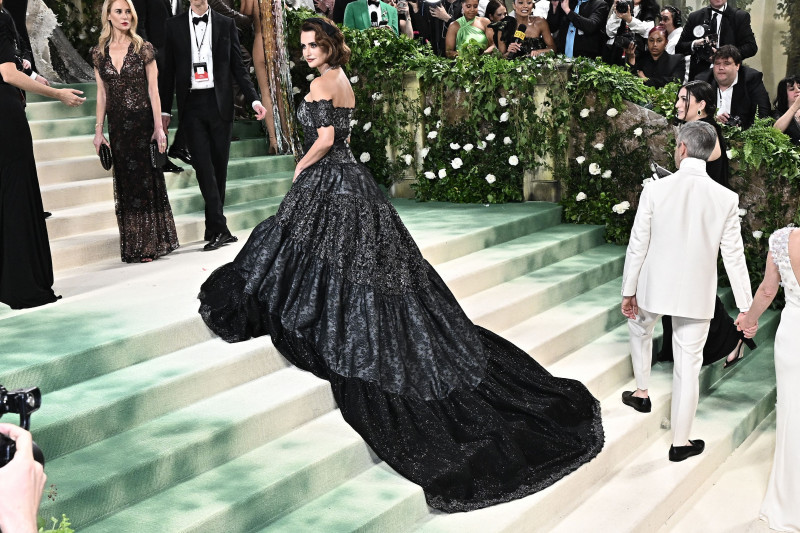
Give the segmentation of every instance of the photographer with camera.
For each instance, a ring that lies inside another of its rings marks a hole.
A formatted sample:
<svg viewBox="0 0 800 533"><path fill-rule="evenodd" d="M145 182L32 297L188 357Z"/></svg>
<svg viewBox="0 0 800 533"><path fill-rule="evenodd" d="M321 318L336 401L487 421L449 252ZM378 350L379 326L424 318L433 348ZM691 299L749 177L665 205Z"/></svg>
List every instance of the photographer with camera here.
<svg viewBox="0 0 800 533"><path fill-rule="evenodd" d="M768 94L763 82L763 74L758 70L742 65L742 56L737 48L731 45L723 45L712 55L713 70L701 73L697 79L709 82L717 96L717 120L730 126L738 126L744 130L751 127L757 114L759 118L765 118L771 116L771 107Z"/></svg>
<svg viewBox="0 0 800 533"><path fill-rule="evenodd" d="M547 18L547 23L553 35L558 53L562 53L569 57L586 57L593 58L601 55L603 42L605 41L604 25L608 16L609 6L604 0L552 0Z"/></svg>
<svg viewBox="0 0 800 533"><path fill-rule="evenodd" d="M643 50L650 31L656 24L660 17L660 9L655 0L614 0L606 24L605 31L608 39L604 48L603 58L606 63L621 65L625 63L625 57L630 44L635 42L639 50Z"/></svg>
<svg viewBox="0 0 800 533"><path fill-rule="evenodd" d="M11 460L0 469L0 530L4 533L34 533L38 532L37 521L37 514L46 480L42 465L34 459L32 451L33 445L31 434L27 431L15 425L0 422L0 434L15 442L16 452Z"/></svg>
<svg viewBox="0 0 800 533"><path fill-rule="evenodd" d="M750 14L743 10L734 8L727 5L727 0L709 0L709 6L693 12L689 15L676 48L677 54L691 55L692 59L690 67L689 79L695 79L699 74L711 69L711 56L721 47L725 45L732 45L738 48L741 58L746 59L756 55L758 48L751 24Z"/></svg>
<svg viewBox="0 0 800 533"><path fill-rule="evenodd" d="M630 69L633 73L644 80L645 85L660 88L674 81L682 83L684 78L686 66L683 56L666 53L667 31L663 26L656 26L648 34L648 49L641 54L636 54L636 43L631 43L627 51L626 59Z"/></svg>

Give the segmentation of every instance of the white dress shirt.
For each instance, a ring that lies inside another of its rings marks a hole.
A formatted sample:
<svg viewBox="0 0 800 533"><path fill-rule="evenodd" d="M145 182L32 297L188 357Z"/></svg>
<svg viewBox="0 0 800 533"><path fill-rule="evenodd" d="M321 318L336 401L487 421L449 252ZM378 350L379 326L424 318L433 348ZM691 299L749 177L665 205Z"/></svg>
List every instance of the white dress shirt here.
<svg viewBox="0 0 800 533"><path fill-rule="evenodd" d="M667 53L675 55L676 46L679 40L683 30L683 27L679 27L674 30L668 35L666 49Z"/></svg>
<svg viewBox="0 0 800 533"><path fill-rule="evenodd" d="M724 113L730 113L734 86L738 83L738 73L735 79L731 86L724 90L717 88L717 115Z"/></svg>
<svg viewBox="0 0 800 533"><path fill-rule="evenodd" d="M647 39L649 32L655 25L654 21L642 21L636 18L640 12L640 5L635 5L632 11L632 19L628 26L631 31ZM606 26L606 33L609 38L607 42L612 45L622 21L617 12L612 8L609 13Z"/></svg>
<svg viewBox="0 0 800 533"><path fill-rule="evenodd" d="M214 87L213 64L213 57L211 47L212 36L211 9L209 8L205 13L208 17L208 23L202 22L195 24L193 20L197 15L193 11L189 10L190 15L188 23L190 27L191 57L192 63L206 63L208 78L204 80L200 80L196 79L194 66L192 66L191 73L191 90L209 89Z"/></svg>

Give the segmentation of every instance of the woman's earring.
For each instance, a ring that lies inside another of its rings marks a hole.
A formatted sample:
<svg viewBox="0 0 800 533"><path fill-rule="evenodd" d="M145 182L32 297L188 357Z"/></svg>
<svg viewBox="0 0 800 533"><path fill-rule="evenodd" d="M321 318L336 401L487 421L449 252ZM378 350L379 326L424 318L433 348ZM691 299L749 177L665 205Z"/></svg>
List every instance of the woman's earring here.
<svg viewBox="0 0 800 533"><path fill-rule="evenodd" d="M698 116L702 115L701 114L701 110L698 110L697 113Z"/></svg>

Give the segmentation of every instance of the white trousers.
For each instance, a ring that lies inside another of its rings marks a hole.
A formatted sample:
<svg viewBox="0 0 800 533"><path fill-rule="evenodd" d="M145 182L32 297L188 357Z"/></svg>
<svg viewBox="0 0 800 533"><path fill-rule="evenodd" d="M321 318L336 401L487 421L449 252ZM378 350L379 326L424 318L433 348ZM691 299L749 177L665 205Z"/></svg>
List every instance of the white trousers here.
<svg viewBox="0 0 800 533"><path fill-rule="evenodd" d="M673 334L672 339L674 362L671 414L671 422L674 446L685 446L689 438L699 399L699 375L703 359L703 349L708 335L710 319L694 319L672 316ZM640 307L636 320L628 320L630 336L630 346L633 369L638 389L648 390L653 353L652 338L655 325L663 315L646 311Z"/></svg>

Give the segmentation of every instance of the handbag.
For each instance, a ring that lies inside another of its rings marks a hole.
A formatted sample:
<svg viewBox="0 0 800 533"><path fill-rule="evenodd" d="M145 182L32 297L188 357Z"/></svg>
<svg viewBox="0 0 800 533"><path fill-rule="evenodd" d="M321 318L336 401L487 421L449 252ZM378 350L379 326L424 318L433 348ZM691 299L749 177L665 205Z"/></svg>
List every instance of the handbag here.
<svg viewBox="0 0 800 533"><path fill-rule="evenodd" d="M166 164L167 160L167 154L166 147L163 153L159 151L159 148L156 140L152 140L149 145L149 151L151 167L154 169L160 169Z"/></svg>
<svg viewBox="0 0 800 533"><path fill-rule="evenodd" d="M98 153L102 167L106 170L110 170L113 164L112 153L110 147L106 144L102 144L99 149Z"/></svg>

